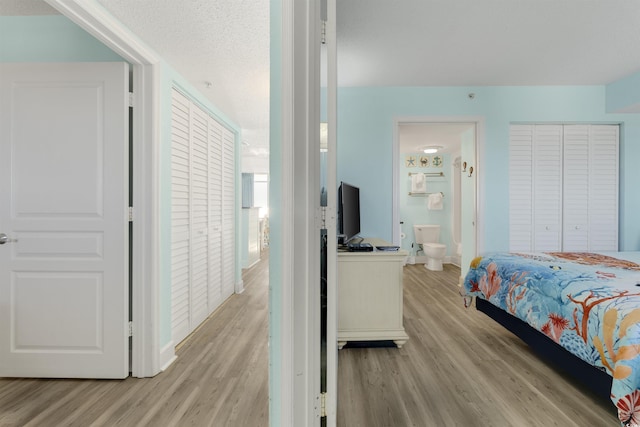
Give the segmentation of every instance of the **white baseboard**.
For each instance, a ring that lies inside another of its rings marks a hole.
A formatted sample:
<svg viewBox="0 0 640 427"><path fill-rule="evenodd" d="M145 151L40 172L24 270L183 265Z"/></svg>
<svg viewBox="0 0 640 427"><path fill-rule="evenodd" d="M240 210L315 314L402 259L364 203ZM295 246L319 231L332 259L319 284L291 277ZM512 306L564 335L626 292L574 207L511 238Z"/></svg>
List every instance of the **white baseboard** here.
<svg viewBox="0 0 640 427"><path fill-rule="evenodd" d="M171 341L161 349L160 354L160 358L159 362L161 371L166 370L177 358L175 351L175 344Z"/></svg>
<svg viewBox="0 0 640 427"><path fill-rule="evenodd" d="M426 264L427 262L427 257L425 256L415 256L413 257L407 257L412 260L413 260L413 262L407 261L407 264ZM443 264L453 264L459 267L460 267L459 263L456 263L457 257L455 256L445 256L443 259Z"/></svg>
<svg viewBox="0 0 640 427"><path fill-rule="evenodd" d="M235 283L234 288L234 292L237 294L239 294L243 292L244 291L244 287L243 280L239 280L241 281Z"/></svg>

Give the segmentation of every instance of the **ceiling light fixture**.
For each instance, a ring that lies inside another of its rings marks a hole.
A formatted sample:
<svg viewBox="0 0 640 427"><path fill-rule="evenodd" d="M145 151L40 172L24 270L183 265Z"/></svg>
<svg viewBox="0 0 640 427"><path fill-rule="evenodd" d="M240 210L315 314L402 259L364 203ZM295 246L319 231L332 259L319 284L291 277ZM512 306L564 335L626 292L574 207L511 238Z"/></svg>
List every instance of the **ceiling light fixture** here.
<svg viewBox="0 0 640 427"><path fill-rule="evenodd" d="M426 154L430 154L437 153L440 148L441 150L442 146L428 146L422 151Z"/></svg>

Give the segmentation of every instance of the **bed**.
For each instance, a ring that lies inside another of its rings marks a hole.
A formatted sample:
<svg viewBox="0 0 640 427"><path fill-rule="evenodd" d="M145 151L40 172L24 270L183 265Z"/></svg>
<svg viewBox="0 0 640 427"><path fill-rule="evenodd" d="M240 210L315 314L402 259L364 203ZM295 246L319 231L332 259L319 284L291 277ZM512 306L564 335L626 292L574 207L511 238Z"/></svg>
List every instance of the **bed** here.
<svg viewBox="0 0 640 427"><path fill-rule="evenodd" d="M640 426L640 252L594 253L557 252L553 253L497 253L474 259L465 278L463 293L466 306L470 306L475 296L477 308L516 334L538 352L584 382L599 395L608 396L616 407L621 424L628 426Z"/></svg>

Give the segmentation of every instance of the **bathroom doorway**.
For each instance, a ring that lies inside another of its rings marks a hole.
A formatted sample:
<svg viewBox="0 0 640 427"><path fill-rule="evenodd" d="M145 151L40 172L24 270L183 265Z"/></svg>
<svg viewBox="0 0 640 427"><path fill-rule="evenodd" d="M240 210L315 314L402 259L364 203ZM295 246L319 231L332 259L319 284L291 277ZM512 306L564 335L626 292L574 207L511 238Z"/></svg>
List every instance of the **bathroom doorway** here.
<svg viewBox="0 0 640 427"><path fill-rule="evenodd" d="M470 261L477 253L476 227L477 197L477 173L476 148L478 136L479 119L417 119L396 120L394 136L394 241L410 253L408 263L426 263L426 257L414 234L414 225L440 225L439 243L447 246L442 263L452 263L461 267L461 275L465 274Z"/></svg>

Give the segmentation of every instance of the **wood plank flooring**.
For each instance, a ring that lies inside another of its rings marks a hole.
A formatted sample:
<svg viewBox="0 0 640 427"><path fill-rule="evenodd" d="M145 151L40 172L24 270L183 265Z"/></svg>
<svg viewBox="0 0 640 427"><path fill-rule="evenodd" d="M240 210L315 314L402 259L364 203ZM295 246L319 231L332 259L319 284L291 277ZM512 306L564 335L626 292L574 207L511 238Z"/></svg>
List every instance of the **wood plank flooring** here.
<svg viewBox="0 0 640 427"><path fill-rule="evenodd" d="M402 348L345 348L339 352L338 394L338 427L451 426L619 426L613 405L596 397L574 381L541 360L523 342L475 308L464 309L457 282L461 271L453 265L446 265L443 272L428 271L421 265L407 265L404 274L404 324L410 339Z"/></svg>
<svg viewBox="0 0 640 427"><path fill-rule="evenodd" d="M243 277L245 292L231 297L196 331L177 349L178 359L164 372L153 378L116 380L53 380L31 379L0 379L0 427L33 426L268 426L268 257L263 260L251 269L245 271Z"/></svg>
<svg viewBox="0 0 640 427"><path fill-rule="evenodd" d="M475 309L464 309L457 291L458 269L447 264L444 272L429 272L421 265L405 267L405 326L410 339L403 348L345 348L339 352L338 426L342 427L467 426L619 426L612 405L598 399L539 359L517 338ZM103 380L70 380L0 379L0 426L239 426L260 427L268 425L268 364L267 339L268 263L266 259L244 273L245 293L232 297L178 349L178 360L165 372L149 379Z"/></svg>

